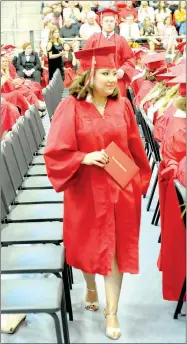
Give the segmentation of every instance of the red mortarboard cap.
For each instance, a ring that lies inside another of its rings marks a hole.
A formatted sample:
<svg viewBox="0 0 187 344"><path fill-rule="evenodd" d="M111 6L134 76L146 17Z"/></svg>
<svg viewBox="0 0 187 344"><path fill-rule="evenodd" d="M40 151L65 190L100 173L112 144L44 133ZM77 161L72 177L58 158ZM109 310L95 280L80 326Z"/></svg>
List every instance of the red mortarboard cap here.
<svg viewBox="0 0 187 344"><path fill-rule="evenodd" d="M137 50L133 50L134 55L136 59L141 59L142 55L147 54L148 50L146 51L142 49L135 49Z"/></svg>
<svg viewBox="0 0 187 344"><path fill-rule="evenodd" d="M185 95L186 97L186 73L183 73L179 75L175 78L174 78L171 80L167 82L167 86L171 87L176 85L179 84L179 91L180 95L184 97Z"/></svg>
<svg viewBox="0 0 187 344"><path fill-rule="evenodd" d="M176 48L176 49L182 53L184 52L184 49L186 45L186 42L182 42L178 44Z"/></svg>
<svg viewBox="0 0 187 344"><path fill-rule="evenodd" d="M93 69L100 69L107 68L111 69L116 68L114 58L114 54L117 48L113 45L109 46L108 46L92 49L82 50L75 52L75 56L76 58L81 60L81 69L84 71Z"/></svg>
<svg viewBox="0 0 187 344"><path fill-rule="evenodd" d="M166 53L164 52L160 52L162 53L158 53L145 56L143 61L146 66L147 66L149 70L154 70L166 65L165 59Z"/></svg>
<svg viewBox="0 0 187 344"><path fill-rule="evenodd" d="M98 15L99 15L100 18L102 18L106 16L111 16L115 17L118 16L118 12L113 10L113 9L108 8L106 9L105 9L96 13Z"/></svg>
<svg viewBox="0 0 187 344"><path fill-rule="evenodd" d="M176 73L168 72L170 73L158 74L157 77L157 81L166 81L166 82L170 80L175 78L177 76Z"/></svg>
<svg viewBox="0 0 187 344"><path fill-rule="evenodd" d="M5 45L4 44L3 49L8 50L12 50L16 49L16 47L12 45Z"/></svg>
<svg viewBox="0 0 187 344"><path fill-rule="evenodd" d="M169 71L173 73L177 73L177 75L179 75L183 73L185 73L186 69L186 65L184 64L179 64L168 68Z"/></svg>

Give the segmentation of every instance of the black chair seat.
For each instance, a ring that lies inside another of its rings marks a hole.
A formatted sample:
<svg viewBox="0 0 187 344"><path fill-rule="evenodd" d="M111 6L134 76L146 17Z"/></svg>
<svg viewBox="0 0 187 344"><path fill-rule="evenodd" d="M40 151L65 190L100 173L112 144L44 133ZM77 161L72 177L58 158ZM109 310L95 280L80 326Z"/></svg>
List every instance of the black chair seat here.
<svg viewBox="0 0 187 344"><path fill-rule="evenodd" d="M21 246L17 246L1 247L1 274L22 273L32 273L49 272L53 273L62 271L64 266L65 260L65 250L63 245L55 246L57 245L48 244L50 245L41 245Z"/></svg>
<svg viewBox="0 0 187 344"><path fill-rule="evenodd" d="M61 306L61 300L63 289L63 284L62 279L58 278L49 279L43 278L41 280L37 279L38 280L15 280L1 280L1 313L11 314L18 313L39 313L44 312L51 313L55 313L60 310Z"/></svg>
<svg viewBox="0 0 187 344"><path fill-rule="evenodd" d="M9 223L10 222L17 222L38 221L62 221L63 217L63 204L59 203L56 203L52 204L39 204L19 205L13 206L11 207L11 211L7 218Z"/></svg>
<svg viewBox="0 0 187 344"><path fill-rule="evenodd" d="M46 243L61 242L63 239L63 222L35 222L31 223L17 223L1 224L1 243L7 244L24 243L41 243L45 242Z"/></svg>

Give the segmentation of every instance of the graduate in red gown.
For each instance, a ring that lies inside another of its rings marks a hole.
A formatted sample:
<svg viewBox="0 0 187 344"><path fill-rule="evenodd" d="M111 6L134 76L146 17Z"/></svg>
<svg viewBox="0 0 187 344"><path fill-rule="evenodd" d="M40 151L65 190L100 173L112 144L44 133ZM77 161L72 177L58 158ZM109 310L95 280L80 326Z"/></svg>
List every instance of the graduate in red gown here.
<svg viewBox="0 0 187 344"><path fill-rule="evenodd" d="M63 58L65 77L64 82L64 86L65 88L69 88L72 82L76 76L75 68L77 64L77 62L74 54L69 44L65 42L63 45L64 54Z"/></svg>
<svg viewBox="0 0 187 344"><path fill-rule="evenodd" d="M95 34L90 37L85 44L84 49L96 48L105 46L110 45L116 45L115 57L115 61L117 70L118 86L120 88L120 92L122 96L126 96L126 86L130 83L134 73L135 63L134 55L132 50L129 46L126 40L121 36L115 33L114 32L115 24L116 20L117 12L110 9L105 9L105 10L98 12L101 18L102 33Z"/></svg>
<svg viewBox="0 0 187 344"><path fill-rule="evenodd" d="M1 91L3 94L12 92L16 90L22 94L27 100L29 104L33 104L37 106L39 110L45 110L45 104L37 98L36 94L33 91L31 86L31 88L24 83L27 83L24 79L20 78L16 79L12 79L9 72L9 63L8 59L6 55L3 55L1 61L1 75L2 79L1 86ZM35 89L36 91L36 86Z"/></svg>
<svg viewBox="0 0 187 344"><path fill-rule="evenodd" d="M176 177L185 188L186 186L186 156L182 159L181 160L178 165L177 174L176 172Z"/></svg>
<svg viewBox="0 0 187 344"><path fill-rule="evenodd" d="M177 196L174 185L174 180L177 175L178 165L185 156L186 154L186 115L185 106L186 100L185 83L186 77L185 75L180 78L173 79L172 82L180 83L179 91L183 99L180 98L176 104L177 109L175 113L168 123L160 148L161 148L162 162L161 160L159 171L159 195L161 218L161 249L158 264L159 269L162 271L163 281L163 297L167 300L177 301L184 281L186 271L185 260L186 262L185 231L184 224L182 219Z"/></svg>
<svg viewBox="0 0 187 344"><path fill-rule="evenodd" d="M9 102L8 103L5 99L1 98L1 138L3 138L7 131L11 130L13 125L15 124L17 120L20 116L19 109L18 111L17 107Z"/></svg>
<svg viewBox="0 0 187 344"><path fill-rule="evenodd" d="M118 96L116 70L113 53L116 47L114 46L79 51L75 53L75 57L81 60L83 74L77 78L70 88L71 96L61 101L54 115L50 130L44 155L48 176L54 188L58 192L64 191L64 241L67 263L74 267L83 270L87 288L85 308L94 311L98 310L98 299L95 281L95 273L104 275L107 302L106 317L106 335L112 339L117 339L121 335L117 318L117 312L123 273L137 274L139 270L139 240L141 209L141 195L146 193L149 184L151 173L150 168L140 136L133 111L129 99ZM124 190L109 176L103 168L108 162L108 157L104 150L112 141L138 165L140 170Z"/></svg>

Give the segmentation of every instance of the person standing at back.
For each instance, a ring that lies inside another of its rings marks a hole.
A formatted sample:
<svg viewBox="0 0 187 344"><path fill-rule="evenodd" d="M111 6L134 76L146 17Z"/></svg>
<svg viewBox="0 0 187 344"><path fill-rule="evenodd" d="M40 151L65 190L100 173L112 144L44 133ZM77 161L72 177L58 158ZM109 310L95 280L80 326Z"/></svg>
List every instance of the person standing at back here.
<svg viewBox="0 0 187 344"><path fill-rule="evenodd" d="M109 45L115 45L116 49L115 56L115 61L117 69L118 86L120 90L121 96L126 96L126 87L128 83L130 83L132 77L135 69L135 64L134 55L125 38L121 37L120 35L115 33L114 30L116 22L116 18L117 12L110 9L106 9L98 13L101 17L102 32L95 34L89 38L84 47L84 49L97 48Z"/></svg>

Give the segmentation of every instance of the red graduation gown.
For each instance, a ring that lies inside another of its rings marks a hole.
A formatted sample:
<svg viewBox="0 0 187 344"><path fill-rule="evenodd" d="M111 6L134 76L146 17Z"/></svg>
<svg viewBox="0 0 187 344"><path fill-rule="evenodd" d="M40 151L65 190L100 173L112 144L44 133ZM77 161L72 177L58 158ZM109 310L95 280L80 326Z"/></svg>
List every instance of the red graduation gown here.
<svg viewBox="0 0 187 344"><path fill-rule="evenodd" d="M133 103L139 107L141 102L149 92L155 85L156 84L148 80L144 80L139 91L134 98L133 102L135 102Z"/></svg>
<svg viewBox="0 0 187 344"><path fill-rule="evenodd" d="M154 131L154 137L157 142L162 142L165 134L168 123L168 122L173 115L175 114L176 110L176 109L173 103L165 110L165 111L162 116L160 116L157 120L155 124Z"/></svg>
<svg viewBox="0 0 187 344"><path fill-rule="evenodd" d="M43 95L42 92L42 88L40 84L40 83L27 79L21 78L18 75L16 71L16 69L12 63L10 63L9 67L9 71L11 79L14 79L19 78L21 82L22 79L22 84L18 89L22 87L23 85L32 91L36 96L39 100L44 101Z"/></svg>
<svg viewBox="0 0 187 344"><path fill-rule="evenodd" d="M161 250L158 264L159 268L163 273L163 295L164 299L176 301L178 299L185 275L185 230L183 221L181 218L181 213L176 193L173 182L175 176L173 172L169 170L163 177L160 173L168 167L173 166L175 173L178 167L178 164L185 155L186 153L186 118L180 118L172 117L166 128L165 134L161 146L161 152L163 160L160 165L159 174L159 196L161 216Z"/></svg>
<svg viewBox="0 0 187 344"><path fill-rule="evenodd" d="M111 44L116 46L115 60L117 69L122 69L125 73L123 78L119 80L118 81L118 85L120 90L121 96L126 96L126 88L128 84L130 84L132 78L134 74L135 64L135 60L134 55L132 50L125 39L119 35L115 33L107 40L103 34L102 33L98 33L91 36L87 41L84 47L84 49L88 49L101 47L106 46Z"/></svg>
<svg viewBox="0 0 187 344"><path fill-rule="evenodd" d="M177 176L177 178L180 182L182 185L186 187L186 155L179 163L176 178Z"/></svg>
<svg viewBox="0 0 187 344"><path fill-rule="evenodd" d="M1 104L1 138L5 131L7 131L11 130L13 125L15 124L17 120L20 116L20 114L16 106L10 103L11 102L6 102L5 99Z"/></svg>
<svg viewBox="0 0 187 344"><path fill-rule="evenodd" d="M72 97L68 97L60 103L55 113L51 126L44 155L48 176L56 192L64 191L64 241L66 252L67 263L88 273L98 273L102 275L108 275L111 271L111 266L116 246L119 269L121 272L138 273L139 269L139 251L138 246L141 209L141 194L145 193L148 187L151 174L149 165L139 133L132 108L129 101L123 97L118 100L108 100L103 118L93 104L84 101L80 101ZM94 165L90 166L82 165L81 162L86 153L105 149L112 140L139 166L140 171L125 190L120 189L104 170Z"/></svg>

